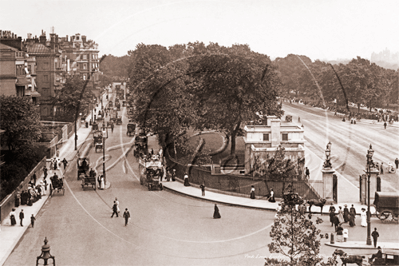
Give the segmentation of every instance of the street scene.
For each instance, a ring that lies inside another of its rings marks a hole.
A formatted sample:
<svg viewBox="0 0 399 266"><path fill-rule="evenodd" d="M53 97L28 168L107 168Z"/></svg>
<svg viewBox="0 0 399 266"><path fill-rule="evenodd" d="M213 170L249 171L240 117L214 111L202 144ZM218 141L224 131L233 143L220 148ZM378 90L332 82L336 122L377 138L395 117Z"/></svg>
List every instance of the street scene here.
<svg viewBox="0 0 399 266"><path fill-rule="evenodd" d="M27 33L15 23L1 29L0 43L1 135L0 265L299 265L399 265L399 51L388 42L365 50L349 47L327 56L327 49L320 54L305 49L300 42L281 51L278 45L261 51L256 44L262 39L236 38L230 30L228 41L203 38L202 31L187 41L163 36L164 23L172 23L165 14L182 16L181 10L200 16L187 21L208 25L208 21L223 18L232 23L239 12L262 17L255 9L273 8L286 19L292 14L274 0L267 4L256 1L245 4L236 0L232 6L218 2L204 4L199 2L177 4L169 1L150 4L137 1L116 3L118 7L106 1L94 9L99 13L90 18L98 21L103 14L120 14L118 21L99 33L77 25L67 29L46 19ZM114 41L118 25L137 20L126 11L136 7L135 16L157 26L131 26L124 41ZM339 7L328 4L315 8L312 0L299 5L289 1L292 7L311 9L307 15ZM48 6L52 13L63 8L73 15L83 14L66 1ZM387 0L381 7L388 18L399 6ZM155 39L143 37L156 28L159 35ZM167 20L144 19L140 12ZM367 2L363 10L371 13L372 5ZM45 4L40 0L38 6L30 5L33 11ZM144 39L132 41L129 34ZM294 35L295 25L286 27ZM16 4L8 4L8 8L21 7ZM377 28L383 28L386 22L381 21ZM299 20L303 28L307 20Z"/></svg>

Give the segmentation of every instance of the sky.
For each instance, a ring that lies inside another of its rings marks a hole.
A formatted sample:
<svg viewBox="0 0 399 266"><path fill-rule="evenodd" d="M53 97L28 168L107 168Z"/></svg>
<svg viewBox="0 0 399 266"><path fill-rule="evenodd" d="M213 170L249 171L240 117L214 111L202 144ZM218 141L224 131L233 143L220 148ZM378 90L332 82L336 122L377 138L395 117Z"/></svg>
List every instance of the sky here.
<svg viewBox="0 0 399 266"><path fill-rule="evenodd" d="M277 57L284 57L291 53L308 56L313 60L330 60L355 58L359 56L370 60L372 52L381 52L387 48L393 53L399 52L399 0L338 0L334 1L318 0L164 0L151 1L147 0L28 0L0 0L0 5L3 12L0 18L0 29L9 30L25 39L28 33L39 36L42 30L49 34L54 26L54 32L61 37L73 35L79 33L99 44L100 55L109 54L116 56L126 55L129 50L134 50L137 44L159 44L164 46L199 41L207 44L211 42L226 46L234 44L248 44L253 51L268 55L273 59Z"/></svg>

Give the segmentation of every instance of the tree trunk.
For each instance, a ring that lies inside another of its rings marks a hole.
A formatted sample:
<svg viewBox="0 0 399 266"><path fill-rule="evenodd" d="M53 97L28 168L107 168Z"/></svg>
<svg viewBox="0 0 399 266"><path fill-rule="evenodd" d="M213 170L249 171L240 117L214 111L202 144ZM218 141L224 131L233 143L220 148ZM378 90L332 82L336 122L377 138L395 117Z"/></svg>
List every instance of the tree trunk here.
<svg viewBox="0 0 399 266"><path fill-rule="evenodd" d="M231 138L231 148L230 155L231 155L235 154L236 146L236 136L238 131L240 127L241 121L239 121L236 125L234 129L230 132Z"/></svg>

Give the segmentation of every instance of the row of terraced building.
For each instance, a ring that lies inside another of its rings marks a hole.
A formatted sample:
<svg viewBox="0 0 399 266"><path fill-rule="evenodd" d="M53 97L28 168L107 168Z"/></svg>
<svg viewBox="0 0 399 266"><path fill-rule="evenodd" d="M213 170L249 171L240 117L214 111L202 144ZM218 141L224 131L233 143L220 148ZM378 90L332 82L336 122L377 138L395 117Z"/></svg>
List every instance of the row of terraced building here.
<svg viewBox="0 0 399 266"><path fill-rule="evenodd" d="M95 90L99 82L101 73L99 70L98 44L91 40L88 40L85 35L76 34L69 37L60 37L54 33L50 33L48 39L45 31L42 31L39 37L28 34L27 38L23 39L10 31L6 31L0 30L0 95L14 95L24 97L29 97L40 109L41 120L51 120L57 112L57 107L52 107L52 100L62 88L67 75L79 75L85 80L92 74L88 86Z"/></svg>

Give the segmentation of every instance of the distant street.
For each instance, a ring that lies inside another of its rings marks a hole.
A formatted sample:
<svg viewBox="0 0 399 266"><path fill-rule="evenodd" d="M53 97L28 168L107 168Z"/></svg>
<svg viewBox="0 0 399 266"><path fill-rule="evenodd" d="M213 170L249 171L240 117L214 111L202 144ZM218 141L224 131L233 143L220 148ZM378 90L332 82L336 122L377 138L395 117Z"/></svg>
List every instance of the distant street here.
<svg viewBox="0 0 399 266"><path fill-rule="evenodd" d="M293 122L297 122L300 116L300 122L304 125L306 145L319 157L323 159L327 143L331 141L332 145L333 167L342 174L357 187L359 186L359 175L363 174L366 166L366 155L371 143L374 151L373 161L379 163L383 162L386 168L390 161L394 166L394 159L399 157L399 124L395 123L396 127L388 125L387 129L384 128L382 123L372 124L368 121L361 121L356 124L351 124L350 121L342 122L342 118L337 117L331 112L324 112L323 110L299 104L290 104L284 103L283 108L287 114L293 115ZM385 168L382 178L382 191L399 191L399 171L395 174L388 174Z"/></svg>
<svg viewBox="0 0 399 266"><path fill-rule="evenodd" d="M109 137L106 141L107 178L111 183L111 189L95 191L89 188L83 191L77 178L76 161L72 162L66 175L67 185L65 196L56 195L50 199L38 215L34 230L30 227L4 265L34 265L37 256L41 253L44 237L48 238L51 249L51 254L55 256L57 265L263 265L264 261L263 257L270 255L267 246L270 242L269 231L274 219L275 212L250 209L223 205L219 205L222 218L218 221L212 218L214 203L186 197L166 191L148 191L146 187L140 185L138 178L138 164L130 150L126 161L122 155L132 144L132 137L126 137L127 118L123 116L123 125L115 127L113 134L109 129ZM369 142L373 144L376 160L388 161L395 156L398 144L394 140L398 128L389 128L385 131L378 125L359 124L355 125L341 122L338 118L329 116L327 122L321 111L302 106L294 107L285 105L284 109L300 116L305 128L307 143L321 157L328 139L332 142L333 154L340 154L335 163L347 162L344 173L353 175L352 181L357 185L357 177L360 173ZM372 218L372 226L378 226L380 233L380 241L395 241L398 237L397 225L383 224L376 218ZM111 206L116 196L119 200L122 214L125 207L129 208L132 218L125 228L123 218L111 218ZM357 226L349 229L350 240L365 240L367 229ZM89 156L92 168L98 166L97 171L102 172L102 151L97 153L92 149ZM319 226L323 234L334 232L326 216L322 216L324 223ZM321 253L330 256L335 249L322 244ZM348 250L352 254L371 254L371 250ZM155 136L149 138L150 148L155 146L156 140ZM359 216L356 223L360 224Z"/></svg>

